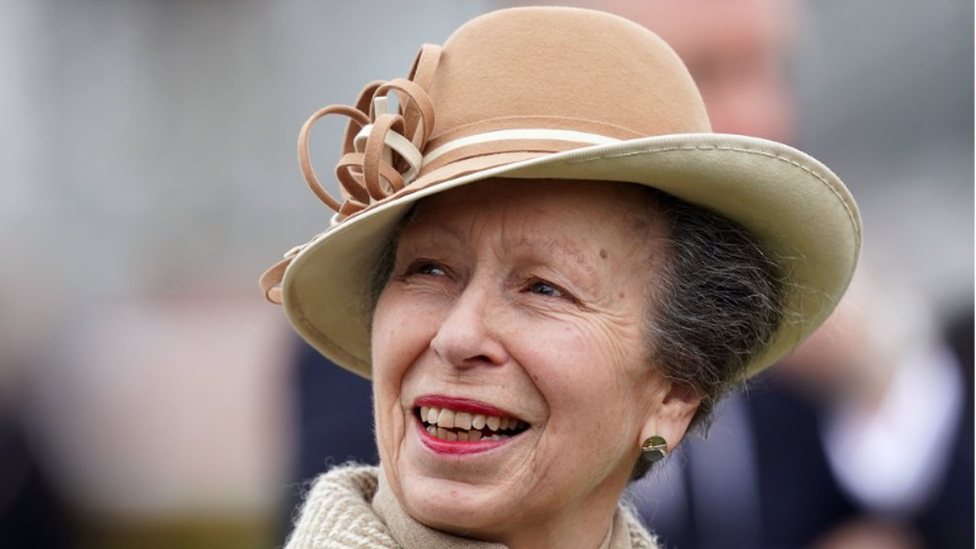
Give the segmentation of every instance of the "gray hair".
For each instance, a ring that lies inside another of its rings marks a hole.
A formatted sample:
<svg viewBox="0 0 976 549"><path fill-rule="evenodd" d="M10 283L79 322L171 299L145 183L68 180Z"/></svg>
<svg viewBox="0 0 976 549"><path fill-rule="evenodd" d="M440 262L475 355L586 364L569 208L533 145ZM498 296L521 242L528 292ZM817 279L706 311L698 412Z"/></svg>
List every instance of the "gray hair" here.
<svg viewBox="0 0 976 549"><path fill-rule="evenodd" d="M649 285L645 329L648 357L665 378L692 390L702 399L688 429L705 435L716 404L735 388L752 359L767 347L784 318L787 282L777 263L767 255L753 235L737 224L715 213L656 190L651 190L651 201L667 226L664 258L652 266L655 275ZM631 479L637 479L645 475L650 466L640 459Z"/></svg>

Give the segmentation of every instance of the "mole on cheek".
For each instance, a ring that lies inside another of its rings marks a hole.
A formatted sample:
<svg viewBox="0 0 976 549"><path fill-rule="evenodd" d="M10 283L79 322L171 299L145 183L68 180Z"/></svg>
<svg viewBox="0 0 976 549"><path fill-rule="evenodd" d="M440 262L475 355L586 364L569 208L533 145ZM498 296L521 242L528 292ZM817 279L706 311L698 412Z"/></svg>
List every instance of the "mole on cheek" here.
<svg viewBox="0 0 976 549"><path fill-rule="evenodd" d="M605 249L601 249L599 253L600 257L603 259L607 259L608 255L607 251Z"/></svg>

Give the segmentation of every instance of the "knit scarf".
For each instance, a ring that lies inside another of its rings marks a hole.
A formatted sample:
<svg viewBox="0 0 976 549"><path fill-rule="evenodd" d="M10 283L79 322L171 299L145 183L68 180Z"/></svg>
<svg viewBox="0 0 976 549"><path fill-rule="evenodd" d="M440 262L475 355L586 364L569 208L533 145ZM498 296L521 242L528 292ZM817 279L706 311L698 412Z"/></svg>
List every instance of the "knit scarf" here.
<svg viewBox="0 0 976 549"><path fill-rule="evenodd" d="M307 495L302 510L285 549L507 549L504 545L473 540L452 535L426 527L407 515L388 488L377 467L346 465L334 469L318 477ZM659 549L655 539L646 531L632 510L621 504L614 518L612 528L600 549Z"/></svg>

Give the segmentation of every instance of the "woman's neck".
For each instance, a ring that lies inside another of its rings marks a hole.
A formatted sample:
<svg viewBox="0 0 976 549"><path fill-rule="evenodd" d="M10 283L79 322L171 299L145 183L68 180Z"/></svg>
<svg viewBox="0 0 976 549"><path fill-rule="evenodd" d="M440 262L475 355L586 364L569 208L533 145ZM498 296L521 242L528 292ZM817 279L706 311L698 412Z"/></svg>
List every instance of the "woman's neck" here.
<svg viewBox="0 0 976 549"><path fill-rule="evenodd" d="M610 549L613 536L613 528L608 526L601 538L597 538L597 545L593 544L593 538L589 536L582 538L573 538L573 536L560 533L553 535L541 535L537 533L533 535L520 536L515 540L503 544L510 549L564 548L569 549Z"/></svg>
<svg viewBox="0 0 976 549"><path fill-rule="evenodd" d="M563 513L559 519L551 521L536 528L520 529L512 535L498 540L510 549L529 549L548 548L571 549L608 549L617 534L614 530L618 527L615 517L617 506L613 505L609 510L602 509L598 512L593 508L575 513Z"/></svg>

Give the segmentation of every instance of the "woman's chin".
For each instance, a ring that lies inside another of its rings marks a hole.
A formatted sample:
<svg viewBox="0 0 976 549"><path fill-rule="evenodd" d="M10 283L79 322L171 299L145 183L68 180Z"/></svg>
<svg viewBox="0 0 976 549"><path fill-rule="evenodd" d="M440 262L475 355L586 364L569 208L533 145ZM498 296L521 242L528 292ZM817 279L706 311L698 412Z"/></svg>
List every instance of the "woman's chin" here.
<svg viewBox="0 0 976 549"><path fill-rule="evenodd" d="M511 523L512 517L507 515L512 509L510 497L496 487L472 485L466 483L430 478L412 478L403 480L401 501L409 515L428 527L454 534L489 541L496 530L497 525Z"/></svg>
<svg viewBox="0 0 976 549"><path fill-rule="evenodd" d="M513 520L511 503L520 487L516 480L518 471L510 465L523 462L523 448L529 445L530 433L525 433L511 439L485 444L470 443L466 445L434 440L425 433L416 432L409 435L395 468L394 490L399 489L398 498L411 516L429 527L462 535L489 534L495 525L509 523Z"/></svg>

